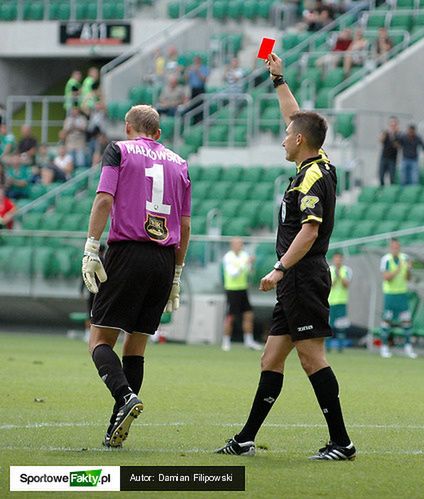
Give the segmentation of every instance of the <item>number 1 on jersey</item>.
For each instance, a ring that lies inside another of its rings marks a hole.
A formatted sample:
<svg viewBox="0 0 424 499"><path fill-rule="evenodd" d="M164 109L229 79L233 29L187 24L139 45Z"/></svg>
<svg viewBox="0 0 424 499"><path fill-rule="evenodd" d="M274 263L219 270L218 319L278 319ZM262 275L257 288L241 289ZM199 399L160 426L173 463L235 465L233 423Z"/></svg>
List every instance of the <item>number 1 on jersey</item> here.
<svg viewBox="0 0 424 499"><path fill-rule="evenodd" d="M152 200L150 201L146 200L146 209L152 212L158 213L165 214L169 215L171 211L171 205L163 204L164 186L164 172L162 164L155 164L150 168L145 168L146 176L152 177L153 181L152 192Z"/></svg>

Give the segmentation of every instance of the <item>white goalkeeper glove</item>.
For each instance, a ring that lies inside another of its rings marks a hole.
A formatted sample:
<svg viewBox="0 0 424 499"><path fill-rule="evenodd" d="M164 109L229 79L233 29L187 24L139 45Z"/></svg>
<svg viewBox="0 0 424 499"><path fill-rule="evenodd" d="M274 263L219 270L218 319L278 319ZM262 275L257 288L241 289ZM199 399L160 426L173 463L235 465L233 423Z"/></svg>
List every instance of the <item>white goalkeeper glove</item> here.
<svg viewBox="0 0 424 499"><path fill-rule="evenodd" d="M175 270L172 288L168 300L167 304L165 308L165 312L172 312L178 310L180 302L180 286L181 276L183 265L176 265Z"/></svg>
<svg viewBox="0 0 424 499"><path fill-rule="evenodd" d="M82 274L84 282L88 290L92 293L98 293L98 288L96 280L96 274L101 284L107 280L107 276L104 268L99 256L100 242L91 237L87 239L84 250L84 255L82 261Z"/></svg>

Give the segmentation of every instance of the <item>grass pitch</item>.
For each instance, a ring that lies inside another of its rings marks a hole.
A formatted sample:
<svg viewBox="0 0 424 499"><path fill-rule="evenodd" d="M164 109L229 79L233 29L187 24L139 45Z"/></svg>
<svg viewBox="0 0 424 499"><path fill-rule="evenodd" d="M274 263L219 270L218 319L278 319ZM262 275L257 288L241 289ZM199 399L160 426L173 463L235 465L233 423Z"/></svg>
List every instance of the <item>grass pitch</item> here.
<svg viewBox="0 0 424 499"><path fill-rule="evenodd" d="M423 498L424 430L424 359L411 360L401 357L386 359L361 351L329 354L329 360L339 379L342 403L349 432L358 450L358 458L352 462L311 462L306 458L325 443L328 437L324 421L309 383L293 352L286 369L283 391L255 442L260 447L255 458L214 455L212 451L239 430L248 413L258 381L259 354L237 345L227 354L216 347L163 344L149 345L146 353L145 376L141 397L145 405L144 414L134 424L123 450L104 450L100 445L112 405L112 399L97 375L84 343L56 336L0 334L0 497L22 496L26 493L9 493L9 465L182 465L244 465L246 469L246 492L143 492L144 496L238 497L304 499L324 497L331 498ZM91 493L89 497L134 497L131 493ZM54 497L76 497L72 494L57 492ZM28 497L45 497L49 494L27 493Z"/></svg>

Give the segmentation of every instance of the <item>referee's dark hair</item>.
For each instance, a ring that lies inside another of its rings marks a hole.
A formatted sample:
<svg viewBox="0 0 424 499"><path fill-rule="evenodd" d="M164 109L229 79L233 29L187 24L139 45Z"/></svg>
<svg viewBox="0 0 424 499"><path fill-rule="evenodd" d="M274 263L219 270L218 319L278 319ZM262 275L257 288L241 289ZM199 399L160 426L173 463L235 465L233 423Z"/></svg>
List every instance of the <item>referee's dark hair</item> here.
<svg viewBox="0 0 424 499"><path fill-rule="evenodd" d="M140 133L144 133L149 136L153 136L159 130L160 124L160 119L159 114L156 109L151 106L147 105L137 105L132 107L127 113L125 117L125 121L131 125L136 132Z"/></svg>
<svg viewBox="0 0 424 499"><path fill-rule="evenodd" d="M320 149L324 143L328 126L325 119L317 113L304 111L293 113L290 117L294 131L303 135L305 138L309 146L315 149Z"/></svg>

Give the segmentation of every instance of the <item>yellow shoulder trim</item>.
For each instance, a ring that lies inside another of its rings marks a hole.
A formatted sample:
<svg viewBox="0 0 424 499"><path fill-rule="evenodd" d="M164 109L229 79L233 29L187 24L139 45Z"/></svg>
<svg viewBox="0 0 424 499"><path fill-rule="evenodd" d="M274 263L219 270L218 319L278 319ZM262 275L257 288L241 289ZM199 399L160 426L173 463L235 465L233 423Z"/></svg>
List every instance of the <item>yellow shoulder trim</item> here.
<svg viewBox="0 0 424 499"><path fill-rule="evenodd" d="M323 175L317 163L315 163L309 167L305 174L304 178L299 186L293 188L288 191L289 192L297 190L306 195L312 187L319 179L323 177Z"/></svg>
<svg viewBox="0 0 424 499"><path fill-rule="evenodd" d="M315 221L319 223L322 223L322 218L313 215L309 215L306 219L302 221L302 224L305 223L312 221Z"/></svg>

